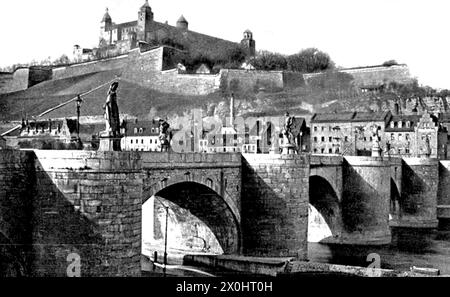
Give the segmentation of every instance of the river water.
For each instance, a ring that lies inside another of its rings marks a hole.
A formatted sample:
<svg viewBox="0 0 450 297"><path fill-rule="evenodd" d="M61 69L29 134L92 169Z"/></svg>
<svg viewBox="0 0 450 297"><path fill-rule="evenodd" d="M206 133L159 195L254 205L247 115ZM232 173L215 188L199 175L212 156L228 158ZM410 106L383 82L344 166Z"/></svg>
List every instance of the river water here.
<svg viewBox="0 0 450 297"><path fill-rule="evenodd" d="M415 229L413 228L392 228L392 241L390 245L376 246L333 245L313 242L308 242L308 257L310 261L315 262L368 267L372 260L367 261L367 256L372 253L377 253L380 257L380 268L407 271L413 266L439 269L441 274L445 274L450 275L450 230Z"/></svg>

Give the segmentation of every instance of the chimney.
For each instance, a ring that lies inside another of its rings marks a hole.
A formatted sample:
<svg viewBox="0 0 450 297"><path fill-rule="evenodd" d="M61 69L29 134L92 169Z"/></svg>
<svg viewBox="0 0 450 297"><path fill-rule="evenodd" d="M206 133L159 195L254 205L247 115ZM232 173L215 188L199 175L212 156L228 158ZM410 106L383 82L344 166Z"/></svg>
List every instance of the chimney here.
<svg viewBox="0 0 450 297"><path fill-rule="evenodd" d="M230 100L230 127L233 127L234 125L234 95L232 92Z"/></svg>

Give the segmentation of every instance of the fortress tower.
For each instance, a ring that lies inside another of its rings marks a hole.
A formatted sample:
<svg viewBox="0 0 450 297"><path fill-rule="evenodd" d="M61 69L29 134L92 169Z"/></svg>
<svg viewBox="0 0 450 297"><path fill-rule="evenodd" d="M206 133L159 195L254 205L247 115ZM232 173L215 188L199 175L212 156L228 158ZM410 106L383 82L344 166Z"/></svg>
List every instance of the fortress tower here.
<svg viewBox="0 0 450 297"><path fill-rule="evenodd" d="M137 38L138 40L147 41L153 19L153 13L151 8L149 5L148 0L146 0L145 4L141 7L138 13L137 29L138 31Z"/></svg>
<svg viewBox="0 0 450 297"><path fill-rule="evenodd" d="M242 47L246 50L247 57L251 56L255 56L256 49L255 48L255 41L253 38L253 34L250 30L246 29L248 30L244 31L244 36L241 42Z"/></svg>
<svg viewBox="0 0 450 297"><path fill-rule="evenodd" d="M112 19L110 15L109 14L108 8L106 8L106 11L101 21L100 30L100 43L101 43L103 39L107 44L111 44L112 42L112 36L111 32L112 28Z"/></svg>
<svg viewBox="0 0 450 297"><path fill-rule="evenodd" d="M176 24L176 27L180 29L187 30L188 30L188 22L184 17L182 14L181 16L178 20Z"/></svg>

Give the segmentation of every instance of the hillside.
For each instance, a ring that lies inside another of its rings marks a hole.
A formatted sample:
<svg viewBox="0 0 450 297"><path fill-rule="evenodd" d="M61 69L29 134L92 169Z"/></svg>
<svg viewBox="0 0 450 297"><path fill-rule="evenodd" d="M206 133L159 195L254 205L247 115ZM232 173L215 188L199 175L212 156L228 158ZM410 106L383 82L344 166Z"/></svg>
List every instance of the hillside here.
<svg viewBox="0 0 450 297"><path fill-rule="evenodd" d="M350 111L381 111L394 109L394 104L398 98L396 94L388 92L378 93L362 93L358 91L348 82L344 83L328 78L316 85L309 85L291 89L272 91L266 89L254 90L248 90L235 93L235 115L240 116L272 116L283 115L287 111L294 115L305 115L319 112ZM104 71L58 80L45 81L26 90L8 94L0 95L0 121L4 122L0 126L9 127L7 121L18 121L26 115L30 118L71 99L81 93L86 92L104 84L104 86L83 97L84 102L81 108L81 116L103 115L102 107L105 101L110 82L116 78L119 73L114 71ZM190 114L192 108L201 108L206 116L226 116L229 112L228 97L219 92L202 96L191 96L162 93L120 78L118 92L119 112L140 118L169 117L176 115ZM447 98L422 97L419 108L435 111L448 109ZM72 117L76 116L76 107L74 102L63 107L46 114L45 118L50 118ZM401 107L404 110L411 110L415 104L415 100L404 100Z"/></svg>

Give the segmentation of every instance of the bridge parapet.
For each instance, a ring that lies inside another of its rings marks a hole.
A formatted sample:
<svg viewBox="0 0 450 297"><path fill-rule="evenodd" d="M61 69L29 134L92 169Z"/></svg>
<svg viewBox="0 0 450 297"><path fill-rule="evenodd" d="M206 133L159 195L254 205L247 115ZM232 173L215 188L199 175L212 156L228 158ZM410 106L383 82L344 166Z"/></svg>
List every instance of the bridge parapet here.
<svg viewBox="0 0 450 297"><path fill-rule="evenodd" d="M241 153L220 153L212 154L190 153L160 152L138 152L141 160L143 169L150 168L184 167L188 168L197 167L238 167L242 166Z"/></svg>
<svg viewBox="0 0 450 297"><path fill-rule="evenodd" d="M310 165L311 167L318 166L339 166L343 164L344 157L339 155L327 155L311 154L310 159Z"/></svg>

